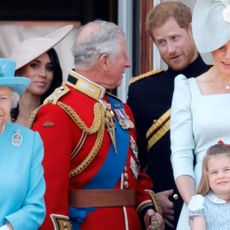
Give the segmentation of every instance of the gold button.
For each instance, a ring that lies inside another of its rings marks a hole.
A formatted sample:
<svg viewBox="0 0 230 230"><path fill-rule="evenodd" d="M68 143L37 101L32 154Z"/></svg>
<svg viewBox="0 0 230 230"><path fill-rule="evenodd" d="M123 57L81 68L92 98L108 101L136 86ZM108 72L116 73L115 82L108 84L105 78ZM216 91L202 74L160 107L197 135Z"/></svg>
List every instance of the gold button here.
<svg viewBox="0 0 230 230"><path fill-rule="evenodd" d="M127 181L128 177L128 173L125 172L124 175L124 179L126 179Z"/></svg>
<svg viewBox="0 0 230 230"><path fill-rule="evenodd" d="M178 200L179 198L178 194L174 193L176 194L173 194L173 198L174 200Z"/></svg>
<svg viewBox="0 0 230 230"><path fill-rule="evenodd" d="M123 183L125 188L128 188L129 186L129 185L128 181L126 181Z"/></svg>

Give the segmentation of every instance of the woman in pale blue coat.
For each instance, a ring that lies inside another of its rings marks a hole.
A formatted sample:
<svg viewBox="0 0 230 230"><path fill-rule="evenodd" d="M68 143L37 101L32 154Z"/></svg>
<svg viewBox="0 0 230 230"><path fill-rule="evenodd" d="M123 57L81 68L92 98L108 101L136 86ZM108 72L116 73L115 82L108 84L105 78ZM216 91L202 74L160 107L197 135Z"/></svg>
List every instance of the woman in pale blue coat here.
<svg viewBox="0 0 230 230"><path fill-rule="evenodd" d="M43 221L45 216L45 207L44 200L45 184L43 174L42 160L44 152L43 149L43 144L38 133L17 124L9 122L10 118L10 111L13 106L16 105L17 94L22 94L29 84L30 80L23 77L14 77L15 66L15 62L4 58L0 58L0 230L37 230Z"/></svg>

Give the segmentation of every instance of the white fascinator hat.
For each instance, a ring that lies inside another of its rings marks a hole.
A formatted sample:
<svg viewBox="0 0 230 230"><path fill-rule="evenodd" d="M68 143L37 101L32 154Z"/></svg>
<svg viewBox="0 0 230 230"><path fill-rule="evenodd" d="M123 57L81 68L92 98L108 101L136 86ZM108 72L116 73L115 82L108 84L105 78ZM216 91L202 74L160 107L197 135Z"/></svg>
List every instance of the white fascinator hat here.
<svg viewBox="0 0 230 230"><path fill-rule="evenodd" d="M200 53L209 53L221 47L230 40L230 0L197 0L195 4L192 19L192 27L194 40L198 49Z"/></svg>

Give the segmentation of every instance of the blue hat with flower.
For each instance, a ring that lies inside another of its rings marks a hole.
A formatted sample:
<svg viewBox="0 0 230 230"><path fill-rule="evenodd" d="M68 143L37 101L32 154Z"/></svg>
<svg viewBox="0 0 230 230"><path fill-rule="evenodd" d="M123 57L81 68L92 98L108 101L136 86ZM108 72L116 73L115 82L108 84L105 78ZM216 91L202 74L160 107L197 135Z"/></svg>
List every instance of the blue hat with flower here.
<svg viewBox="0 0 230 230"><path fill-rule="evenodd" d="M193 10L192 23L193 36L198 50L202 53L209 53L221 47L230 40L230 0L197 0Z"/></svg>
<svg viewBox="0 0 230 230"><path fill-rule="evenodd" d="M15 61L5 58L0 58L0 87L9 87L14 91L21 95L23 93L30 83L30 81L29 79L24 77L20 77L14 76L15 73L16 63Z"/></svg>

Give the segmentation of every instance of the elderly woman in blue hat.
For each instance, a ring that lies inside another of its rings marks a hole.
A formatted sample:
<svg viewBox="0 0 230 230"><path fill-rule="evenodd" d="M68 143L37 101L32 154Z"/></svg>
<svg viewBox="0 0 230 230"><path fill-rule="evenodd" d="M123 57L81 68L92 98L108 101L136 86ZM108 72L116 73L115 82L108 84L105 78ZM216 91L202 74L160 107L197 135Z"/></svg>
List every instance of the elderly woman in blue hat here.
<svg viewBox="0 0 230 230"><path fill-rule="evenodd" d="M195 193L201 177L202 161L207 149L211 146L217 143L220 138L225 143L230 143L230 108L229 104L230 100L230 0L197 0L194 9L192 21L193 36L197 47L200 53L210 53L213 61L213 65L210 70L201 75L196 78L187 79L183 74L176 77L172 104L171 125L171 148L172 152L171 159L176 184L185 204L182 210L178 225L176 230L185 230L190 229L187 207L194 193ZM218 198L210 200L215 204L219 202ZM224 230L220 224L217 228L213 227L212 229L218 229ZM230 223L226 230L230 228Z"/></svg>
<svg viewBox="0 0 230 230"><path fill-rule="evenodd" d="M0 230L37 230L43 221L45 214L45 207L43 198L45 190L45 184L43 174L42 161L44 152L43 151L43 145L40 137L38 133L17 124L10 122L10 111L12 107L16 105L18 97L17 94L21 95L29 85L30 81L28 78L14 76L16 63L10 59L0 58Z"/></svg>

